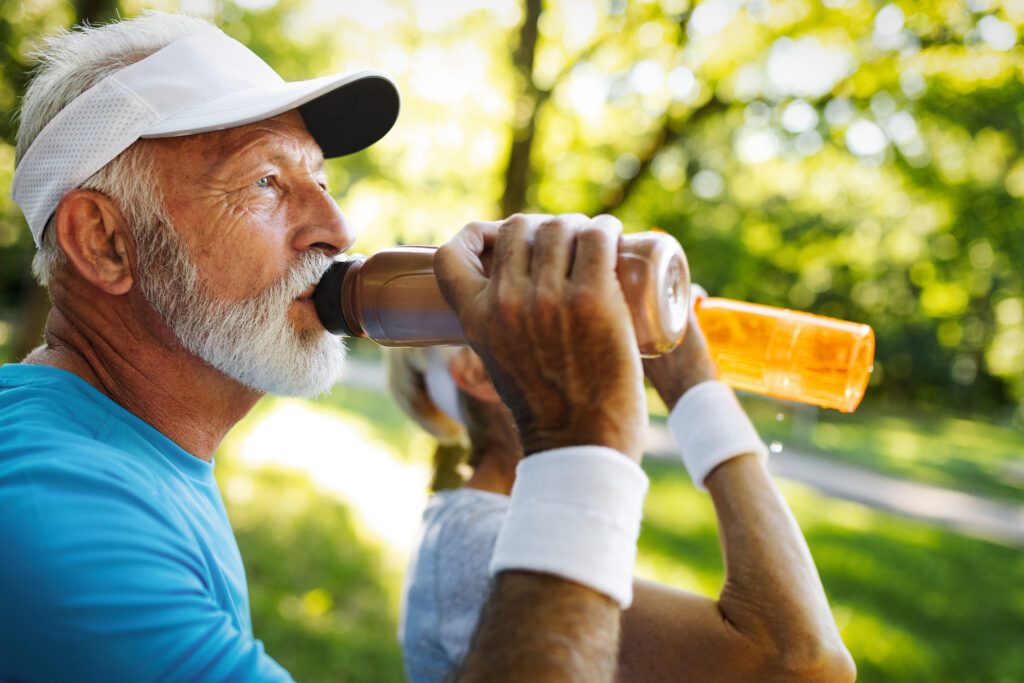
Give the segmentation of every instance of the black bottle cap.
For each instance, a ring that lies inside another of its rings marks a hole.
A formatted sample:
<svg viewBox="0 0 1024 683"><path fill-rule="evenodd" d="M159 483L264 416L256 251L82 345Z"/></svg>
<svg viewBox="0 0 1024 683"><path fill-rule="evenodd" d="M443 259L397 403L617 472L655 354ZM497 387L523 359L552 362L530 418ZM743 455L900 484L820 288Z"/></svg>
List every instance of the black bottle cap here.
<svg viewBox="0 0 1024 683"><path fill-rule="evenodd" d="M318 316L324 327L332 334L347 336L354 336L352 331L345 319L341 300L342 286L346 273L357 260L348 259L334 262L324 275L315 289L313 299Z"/></svg>

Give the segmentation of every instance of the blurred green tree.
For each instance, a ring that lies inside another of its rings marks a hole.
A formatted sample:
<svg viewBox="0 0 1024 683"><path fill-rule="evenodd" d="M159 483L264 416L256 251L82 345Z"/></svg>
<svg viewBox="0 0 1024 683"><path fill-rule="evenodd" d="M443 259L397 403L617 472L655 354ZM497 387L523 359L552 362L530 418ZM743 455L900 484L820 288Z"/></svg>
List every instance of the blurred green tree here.
<svg viewBox="0 0 1024 683"><path fill-rule="evenodd" d="M880 341L873 395L899 405L914 402L971 411L1009 410L1024 397L1024 338L1021 309L1021 241L1013 238L1022 218L1024 163L1021 157L1024 64L1017 36L1023 13L1011 3L936 3L790 2L707 2L613 4L594 21L588 45L575 54L565 46L578 15L558 4L538 16L540 61L520 98L535 105L512 150L531 159L527 207L548 211L615 212L634 229L657 226L674 233L689 251L695 278L722 295L870 322ZM508 200L517 182L509 177L503 209L523 208ZM533 142L531 153L516 149L523 139Z"/></svg>
<svg viewBox="0 0 1024 683"><path fill-rule="evenodd" d="M97 20L116 10L116 2L81 3L73 6L41 7L35 4L0 0L0 32L5 48L0 54L0 108L8 114L0 118L0 185L3 189L0 199L0 314L0 349L10 347L11 355L19 358L39 343L49 304L45 291L35 283L29 268L33 247L18 210L8 196L13 173L16 120L14 112L27 84L30 67L29 54L34 37L81 20ZM15 311L18 325L9 323Z"/></svg>
<svg viewBox="0 0 1024 683"><path fill-rule="evenodd" d="M355 225L365 229L357 247L367 252L394 242L438 242L469 220L503 216L517 210L615 212L632 230L657 226L676 235L687 249L695 277L713 293L869 322L878 334L878 363L868 400L889 406L949 409L1019 422L1024 416L1024 304L1019 233L1024 193L1024 57L1018 38L1024 15L1019 3L988 0L879 3L866 0L659 0L510 0L439 3L401 0L361 5L249 0L195 4L291 79L362 66L380 68L395 77L404 92L403 115L394 132L374 149L330 166L333 189ZM0 198L1 352L11 357L17 329L26 329L26 275L32 244L5 192ZM75 19L75 7L51 1L48 9L2 0L0 22L7 46L2 95L9 109L23 84L27 39ZM168 3L124 2L124 15ZM0 173L0 187L9 185L10 163Z"/></svg>

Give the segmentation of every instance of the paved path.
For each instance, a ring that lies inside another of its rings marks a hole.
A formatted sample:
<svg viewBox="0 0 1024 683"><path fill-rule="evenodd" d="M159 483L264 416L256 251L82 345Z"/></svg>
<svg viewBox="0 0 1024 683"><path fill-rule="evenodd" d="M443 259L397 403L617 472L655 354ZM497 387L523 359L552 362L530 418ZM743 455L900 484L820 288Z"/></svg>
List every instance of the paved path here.
<svg viewBox="0 0 1024 683"><path fill-rule="evenodd" d="M769 463L773 475L809 486L827 496L844 499L951 529L960 533L1004 544L1024 547L1024 506L995 501L969 494L892 477L859 467L786 447L781 453L772 453ZM382 391L386 390L382 366L353 358L347 365L344 383L357 387ZM647 440L646 451L649 456L679 462L674 440L663 424L652 424Z"/></svg>
<svg viewBox="0 0 1024 683"><path fill-rule="evenodd" d="M964 534L1004 544L1024 547L1024 506L1000 502L961 492L891 477L871 470L787 447L778 453L771 453L768 467L774 475L806 485L827 496L853 501L878 509L945 527ZM647 441L646 451L649 456L677 461L678 457L673 438L663 424L652 424Z"/></svg>

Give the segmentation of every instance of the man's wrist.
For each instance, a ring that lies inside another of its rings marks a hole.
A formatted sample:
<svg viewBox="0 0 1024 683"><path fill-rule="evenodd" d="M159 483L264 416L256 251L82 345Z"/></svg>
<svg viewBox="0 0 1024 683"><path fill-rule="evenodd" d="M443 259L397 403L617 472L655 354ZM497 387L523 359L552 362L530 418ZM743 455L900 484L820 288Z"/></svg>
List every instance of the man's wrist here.
<svg viewBox="0 0 1024 683"><path fill-rule="evenodd" d="M670 382L662 386L655 386L667 409L671 411L688 390L700 383L714 378L708 378L695 381L688 381L678 380L674 382Z"/></svg>
<svg viewBox="0 0 1024 683"><path fill-rule="evenodd" d="M730 459L747 454L752 454L766 460L768 451L749 418L743 410L730 387L719 381L706 381L697 386L674 406L668 417L668 426L679 444L684 464L698 489L705 490L704 481L717 466Z"/></svg>
<svg viewBox="0 0 1024 683"><path fill-rule="evenodd" d="M612 598L624 609L632 600L632 578L644 496L647 488L647 479L636 463L604 447L582 446L540 453L519 463L508 514L497 541L491 565L491 575L504 571L519 570L553 574L587 586Z"/></svg>
<svg viewBox="0 0 1024 683"><path fill-rule="evenodd" d="M639 462L643 448L643 435L647 428L646 419L638 419L636 425L609 425L605 427L600 426L601 416L595 416L581 421L585 426L553 430L519 431L525 456L562 449L591 446L596 446L612 450L625 455L631 460Z"/></svg>
<svg viewBox="0 0 1024 683"><path fill-rule="evenodd" d="M717 380L717 372L710 368L681 373L677 376L660 379L656 382L652 381L667 409L671 411L682 397L692 388L707 381Z"/></svg>

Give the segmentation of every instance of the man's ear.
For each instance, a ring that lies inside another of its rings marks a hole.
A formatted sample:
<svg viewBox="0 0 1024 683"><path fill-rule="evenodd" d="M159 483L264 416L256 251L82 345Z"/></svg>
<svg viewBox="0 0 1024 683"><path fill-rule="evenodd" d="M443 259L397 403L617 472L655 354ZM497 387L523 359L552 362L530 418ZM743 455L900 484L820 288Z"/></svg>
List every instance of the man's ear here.
<svg viewBox="0 0 1024 683"><path fill-rule="evenodd" d="M466 346L454 355L449 364L449 369L456 384L461 390L481 401L488 403L500 403L501 401L489 377L479 356Z"/></svg>
<svg viewBox="0 0 1024 683"><path fill-rule="evenodd" d="M127 226L120 211L109 197L97 191L79 188L66 193L57 208L53 227L56 231L56 239L73 267L84 279L108 294L121 295L129 292L134 283L129 256Z"/></svg>

